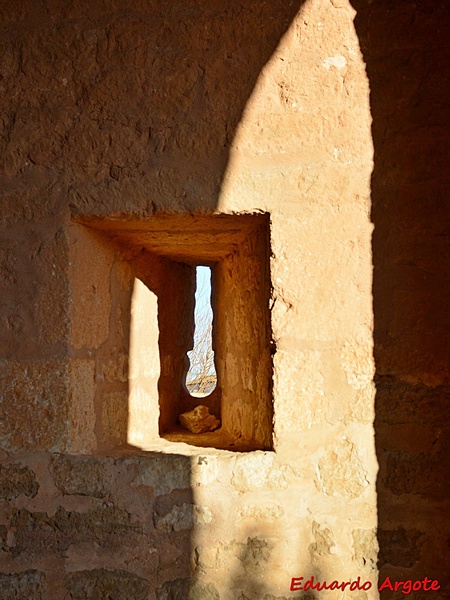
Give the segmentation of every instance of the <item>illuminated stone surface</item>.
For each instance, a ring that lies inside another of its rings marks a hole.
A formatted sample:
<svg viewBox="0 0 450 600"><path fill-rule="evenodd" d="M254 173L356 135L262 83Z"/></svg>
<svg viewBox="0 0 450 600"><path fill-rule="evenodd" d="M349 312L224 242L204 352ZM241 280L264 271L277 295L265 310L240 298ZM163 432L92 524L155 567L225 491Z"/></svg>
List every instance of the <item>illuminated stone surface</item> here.
<svg viewBox="0 0 450 600"><path fill-rule="evenodd" d="M0 518L0 597L45 599L114 597L153 600L272 600L296 597L288 591L291 577L344 580L368 577L374 586L366 592L343 592L346 600L376 600L376 579L438 578L441 598L448 597L447 541L449 440L448 311L448 216L449 114L448 57L449 3L342 0L246 2L15 0L0 7L0 113L3 119L0 140L0 475L2 506ZM199 404L180 389L191 337L192 271L199 260L212 265L217 307L217 372L222 386L203 402L222 425L217 431L194 435L178 426L178 416Z"/></svg>

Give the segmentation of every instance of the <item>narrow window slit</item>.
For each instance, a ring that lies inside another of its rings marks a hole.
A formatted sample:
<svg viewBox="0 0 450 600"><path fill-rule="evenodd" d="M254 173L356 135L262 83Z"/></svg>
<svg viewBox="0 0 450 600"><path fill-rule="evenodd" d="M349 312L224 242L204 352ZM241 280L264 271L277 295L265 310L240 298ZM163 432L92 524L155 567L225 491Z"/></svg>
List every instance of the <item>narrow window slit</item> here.
<svg viewBox="0 0 450 600"><path fill-rule="evenodd" d="M90 411L96 415L94 436L98 438L101 449L115 448L125 443L151 451L161 442L164 451L177 443L242 452L273 449L272 340L270 304L272 291L270 273L270 214L159 215L141 221L92 218L74 223L72 238L82 247L74 255L74 272L85 267L85 259L98 251L104 259L102 277L110 278L111 299L121 317L117 324L111 320L109 338L94 352L100 369L109 376L100 378L92 388ZM73 336L86 329L85 323L107 318L108 310L93 298L73 315ZM201 352L202 340L204 349L201 369L194 355ZM128 377L123 377L123 370L128 361ZM207 375L206 385L201 382L201 372ZM91 438L85 437L86 448L91 447ZM99 311L92 315L88 312L94 307ZM210 315L202 320L202 312Z"/></svg>
<svg viewBox="0 0 450 600"><path fill-rule="evenodd" d="M196 266L196 285L194 318L195 328L193 349L187 353L190 364L186 377L186 388L192 397L201 398L208 396L213 392L217 384L217 377L212 337L213 329L213 310L211 304L211 268L206 266Z"/></svg>

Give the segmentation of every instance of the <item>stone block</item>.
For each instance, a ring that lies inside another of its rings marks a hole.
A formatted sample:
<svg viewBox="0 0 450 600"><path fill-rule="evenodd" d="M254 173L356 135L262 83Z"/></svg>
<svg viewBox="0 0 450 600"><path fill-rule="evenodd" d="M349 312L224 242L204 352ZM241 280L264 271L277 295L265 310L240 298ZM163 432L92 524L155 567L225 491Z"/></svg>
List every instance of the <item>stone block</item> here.
<svg viewBox="0 0 450 600"><path fill-rule="evenodd" d="M97 439L95 433L96 418L95 411L95 392L96 388L95 375L95 361L86 359L74 359L70 363L69 371L70 375L70 396L71 400L69 408L70 430L70 451L75 452L86 453L93 452L97 447Z"/></svg>
<svg viewBox="0 0 450 600"><path fill-rule="evenodd" d="M390 530L379 528L377 534L379 544L378 567L380 568L387 563L394 566L410 568L421 559L422 552L421 549L424 534L420 531L415 529L407 530L402 527Z"/></svg>
<svg viewBox="0 0 450 600"><path fill-rule="evenodd" d="M361 460L354 444L347 440L339 445L336 449L327 451L325 456L319 460L318 469L320 478L319 483L320 487L325 494L332 495L341 496L350 500L360 496L368 486L367 473L365 466Z"/></svg>
<svg viewBox="0 0 450 600"><path fill-rule="evenodd" d="M354 559L359 566L364 569L370 571L376 571L377 567L378 543L375 529L356 529L352 531L354 555Z"/></svg>
<svg viewBox="0 0 450 600"><path fill-rule="evenodd" d="M189 503L185 503L172 506L169 511L161 515L159 510L155 511L154 518L154 523L157 530L168 532L175 531L190 530L197 526L211 523L213 519L213 512L206 506L199 506ZM170 500L173 504L173 499Z"/></svg>
<svg viewBox="0 0 450 600"><path fill-rule="evenodd" d="M85 512L67 511L60 506L53 517L49 517L46 513L38 512L31 512L24 508L13 511L11 526L15 532L14 543L10 551L14 555L25 553L33 555L51 554L65 551L70 545L83 542L88 542L111 548L118 548L124 545L137 545L143 532L143 523L134 522L131 514L124 510L107 504L101 504L95 509Z"/></svg>
<svg viewBox="0 0 450 600"><path fill-rule="evenodd" d="M121 570L109 570L103 569L97 569L71 572L66 575L65 580L71 600L103 600L106 598L117 600L147 600L150 589L150 585L149 581L133 573Z"/></svg>
<svg viewBox="0 0 450 600"><path fill-rule="evenodd" d="M45 584L46 578L45 573L34 570L22 571L24 572L4 574L6 573L0 573L0 597L4 600L47 600L48 597Z"/></svg>
<svg viewBox="0 0 450 600"><path fill-rule="evenodd" d="M69 335L69 308L70 304L69 297L68 258L68 241L65 233L61 227L50 240L45 240L39 249L36 259L36 271L39 284L36 295L37 319L39 330L39 342L49 346L53 346L57 351L67 347Z"/></svg>
<svg viewBox="0 0 450 600"><path fill-rule="evenodd" d="M207 407L203 405L199 405L191 411L186 412L180 415L179 419L182 426L189 431L196 434L213 431L220 427L220 422L214 415L210 415Z"/></svg>
<svg viewBox="0 0 450 600"><path fill-rule="evenodd" d="M375 369L373 354L372 340L369 336L366 340L356 339L347 342L342 346L341 355L342 367L346 375L348 384L355 390L363 389L370 384L374 377Z"/></svg>
<svg viewBox="0 0 450 600"><path fill-rule="evenodd" d="M364 591L349 591L347 588L344 593L343 600L368 600L368 596L366 592ZM315 600L317 599L312 599Z"/></svg>
<svg viewBox="0 0 450 600"><path fill-rule="evenodd" d="M62 455L55 455L52 457L50 470L53 476L56 487L64 494L89 496L97 498L103 498L109 494L112 490L113 477L111 467L113 462L111 459Z"/></svg>
<svg viewBox="0 0 450 600"><path fill-rule="evenodd" d="M10 361L31 356L42 356L45 351L40 342L41 335L36 316L37 309L36 302L42 281L35 262L30 261L30 254L36 256L39 247L37 242L30 243L26 238L26 233L20 228L12 228L8 233L7 240L1 234L0 265L0 324L2 332L2 343L0 349L0 357ZM2 198L2 223L6 215L3 196Z"/></svg>
<svg viewBox="0 0 450 600"><path fill-rule="evenodd" d="M139 464L139 472L132 484L133 487L142 485L152 487L156 496L164 495L178 489L190 489L190 461L189 457L179 456L161 455L148 462L141 461Z"/></svg>
<svg viewBox="0 0 450 600"><path fill-rule="evenodd" d="M68 370L66 360L54 361L25 362L10 364L1 383L0 394L0 409L2 416L0 423L0 443L7 449L47 450L51 449L60 451L67 446L67 418L68 408L67 404Z"/></svg>
<svg viewBox="0 0 450 600"><path fill-rule="evenodd" d="M220 600L220 596L214 585L211 583L205 583L195 580L186 578L184 579L178 579L164 583L161 587L156 590L156 600Z"/></svg>
<svg viewBox="0 0 450 600"><path fill-rule="evenodd" d="M127 389L122 391L103 392L102 397L102 426L101 443L107 446L116 446L128 443L127 442L128 402Z"/></svg>
<svg viewBox="0 0 450 600"><path fill-rule="evenodd" d="M128 353L124 348L116 347L112 347L109 349L109 353L103 360L99 376L103 378L107 381L114 382L118 381L124 383L128 382Z"/></svg>
<svg viewBox="0 0 450 600"><path fill-rule="evenodd" d="M34 472L28 467L22 467L17 464L11 464L9 465L0 465L0 500L5 500L9 501L14 499L22 494L27 497L31 498L35 497L39 489L39 484L36 480Z"/></svg>
<svg viewBox="0 0 450 600"><path fill-rule="evenodd" d="M0 525L0 551L4 552L8 551L7 538L7 529L5 525Z"/></svg>
<svg viewBox="0 0 450 600"><path fill-rule="evenodd" d="M376 423L388 423L392 424L413 423L426 427L441 427L442 423L450 421L450 404L447 400L449 396L449 387L443 385L434 387L430 387L420 383L416 384L398 380L392 377L381 377L376 382Z"/></svg>
<svg viewBox="0 0 450 600"><path fill-rule="evenodd" d="M284 508L278 504L271 504L266 506L258 505L241 505L238 509L237 513L241 519L249 519L262 520L266 522L277 522L285 513Z"/></svg>
<svg viewBox="0 0 450 600"><path fill-rule="evenodd" d="M194 560L195 564L201 571L205 572L210 569L217 569L219 565L219 548L216 546L197 546L194 550Z"/></svg>
<svg viewBox="0 0 450 600"><path fill-rule="evenodd" d="M160 531L164 532L188 530L192 529L194 524L193 511L193 505L185 503L181 505L176 505L166 514L162 516L155 514L154 519L155 528Z"/></svg>
<svg viewBox="0 0 450 600"><path fill-rule="evenodd" d="M113 250L96 241L92 233L79 226L73 226L71 232L70 255L70 275L72 301L70 309L71 325L71 342L76 349L87 348L98 348L108 337L111 306L110 285L110 271L113 260Z"/></svg>
<svg viewBox="0 0 450 600"><path fill-rule="evenodd" d="M335 545L331 531L327 528L321 528L319 524L313 521L312 527L312 531L314 536L315 541L309 546L309 550L313 560L315 555L330 555L332 546L336 546Z"/></svg>
<svg viewBox="0 0 450 600"><path fill-rule="evenodd" d="M271 546L267 540L256 537L252 538L248 537L246 543L240 543L236 545L237 552L237 556L244 566L250 569L254 567L262 566L263 564L268 562L271 554Z"/></svg>
<svg viewBox="0 0 450 600"><path fill-rule="evenodd" d="M286 489L292 485L293 478L296 478L296 472L288 465L279 464L275 459L275 455L271 453L255 452L255 453L244 455L237 458L231 481L233 486L237 491L242 492L252 491L256 488L281 489Z"/></svg>
<svg viewBox="0 0 450 600"><path fill-rule="evenodd" d="M398 496L404 494L418 494L429 497L444 498L448 496L448 464L449 456L448 452L424 453L414 454L403 452L389 452L387 456L386 473L384 480L385 487Z"/></svg>

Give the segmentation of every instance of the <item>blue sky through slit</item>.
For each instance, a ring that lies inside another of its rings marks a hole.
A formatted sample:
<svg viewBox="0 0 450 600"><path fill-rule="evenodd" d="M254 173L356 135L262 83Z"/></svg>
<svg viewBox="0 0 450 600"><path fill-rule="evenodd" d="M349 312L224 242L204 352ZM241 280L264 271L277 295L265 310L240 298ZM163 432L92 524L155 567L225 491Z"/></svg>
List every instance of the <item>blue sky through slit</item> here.
<svg viewBox="0 0 450 600"><path fill-rule="evenodd" d="M196 275L195 311L194 316L195 323L194 344L194 349L187 353L190 361L190 367L186 379L186 383L191 394L196 395L197 387L194 383L210 381L208 384L204 383L200 385L205 386L203 392L210 393L215 385L211 380L211 375L215 381L214 354L212 350L212 318L213 316L211 304L211 268L204 266L196 266Z"/></svg>

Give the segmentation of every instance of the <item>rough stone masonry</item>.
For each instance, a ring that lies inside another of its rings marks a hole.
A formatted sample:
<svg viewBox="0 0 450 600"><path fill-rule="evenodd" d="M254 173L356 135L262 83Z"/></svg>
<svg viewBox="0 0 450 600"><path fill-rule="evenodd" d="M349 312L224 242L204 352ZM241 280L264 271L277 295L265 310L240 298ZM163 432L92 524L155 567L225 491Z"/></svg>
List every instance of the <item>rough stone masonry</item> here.
<svg viewBox="0 0 450 600"><path fill-rule="evenodd" d="M439 580L439 591L413 591L410 596L418 600L450 599L448 560L448 484L449 444L448 313L449 53L450 7L447 1L358 0L182 1L117 0L0 0L0 233L0 599L31 600L301 600L401 598L406 594L378 587L382 581ZM224 426L203 444L177 432L175 415L195 407L180 393L185 353L192 336L192 269L205 260L216 270L213 293L221 385L216 397L203 401ZM372 584L357 590L291 591L293 577L331 583L358 580ZM227 223L212 235L208 223Z"/></svg>

